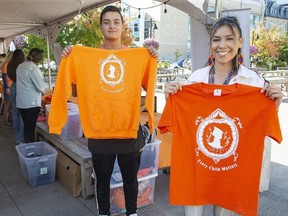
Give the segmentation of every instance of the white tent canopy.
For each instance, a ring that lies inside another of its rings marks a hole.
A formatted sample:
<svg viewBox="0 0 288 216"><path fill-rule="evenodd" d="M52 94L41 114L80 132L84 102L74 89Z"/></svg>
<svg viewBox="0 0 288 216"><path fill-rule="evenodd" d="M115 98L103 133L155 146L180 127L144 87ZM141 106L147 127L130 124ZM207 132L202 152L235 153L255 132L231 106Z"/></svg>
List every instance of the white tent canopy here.
<svg viewBox="0 0 288 216"><path fill-rule="evenodd" d="M65 24L80 12L82 13L98 7L112 3L120 2L116 0L25 0L27 1L19 0L1 0L0 7L0 39L2 40L11 41L12 37L25 33L37 33L47 37L47 29L48 27L49 40L55 39L54 33L58 34L57 30L64 24ZM166 3L185 12L202 23L211 23L210 17L202 10L196 7L191 1L185 0L171 0ZM168 0L158 0L158 2L165 2Z"/></svg>
<svg viewBox="0 0 288 216"><path fill-rule="evenodd" d="M0 7L0 38L8 40L15 36L25 33L41 32L45 32L48 26L50 32L48 33L52 35L53 27L66 23L70 20L80 12L82 13L95 8L112 3L117 1L115 0L109 0L111 1L103 0L29 0L25 1L21 0L1 0Z"/></svg>
<svg viewBox="0 0 288 216"><path fill-rule="evenodd" d="M56 60L59 59L59 55L61 51L59 47L55 47L54 43L59 32L65 24L78 14L97 8L101 6L116 2L118 0L48 0L29 0L25 1L21 0L1 0L0 7L0 52L6 51L8 45L11 41L13 37L27 33L33 33L45 38L48 48L50 43ZM51 87L51 77L49 53L49 49L47 49L48 61L49 87Z"/></svg>
<svg viewBox="0 0 288 216"><path fill-rule="evenodd" d="M24 0L1 0L0 5L0 52L6 51L7 45L15 36L27 33L34 33L44 38L47 42L47 46L51 45L56 60L62 50L58 47L55 48L54 43L59 32L65 24L78 14L109 4L120 1L114 0ZM208 4L208 0L201 0L202 8L197 7L192 3L196 0L168 0L156 0L159 2L166 3L186 13L199 24L203 27L202 31L207 39L206 25L212 25L213 20L206 12ZM49 81L50 79L50 68L48 64L49 72ZM46 52L50 52L48 48ZM52 85L49 82L49 87ZM50 59L49 58L48 63L49 65ZM197 2L199 5L199 0Z"/></svg>

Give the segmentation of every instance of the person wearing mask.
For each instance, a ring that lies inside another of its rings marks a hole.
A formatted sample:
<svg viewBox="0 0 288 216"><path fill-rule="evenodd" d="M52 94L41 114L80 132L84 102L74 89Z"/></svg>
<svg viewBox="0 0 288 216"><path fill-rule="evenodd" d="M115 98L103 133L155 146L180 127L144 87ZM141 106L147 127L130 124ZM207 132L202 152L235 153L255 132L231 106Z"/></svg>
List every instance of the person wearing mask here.
<svg viewBox="0 0 288 216"><path fill-rule="evenodd" d="M25 57L24 52L20 49L16 49L13 53L12 58L7 67L7 74L9 78L13 81L12 85L10 89L10 99L12 107L12 111L13 127L14 135L16 140L16 144L23 143L25 142L24 135L24 126L20 111L16 106L16 70L19 64L23 63L25 59Z"/></svg>
<svg viewBox="0 0 288 216"><path fill-rule="evenodd" d="M110 180L113 170L115 159L117 158L120 168L123 180L124 193L125 199L126 215L133 216L137 215L137 207L138 185L137 175L140 163L142 149L145 143L144 142L139 122L140 118L140 109L141 87L146 90L146 105L147 109L150 114L149 124L152 131L154 118L153 109L157 67L157 59L150 54L145 48L135 48L131 49L122 44L121 38L124 27L124 21L122 15L117 7L113 6L107 6L102 11L100 15L100 27L104 37L103 43L98 49L78 46L70 47L65 48L62 54L63 58L59 69L51 103L49 117L49 132L58 134L62 132L59 127L64 124L66 117L62 114L67 112L66 101L72 92L70 82L72 82L75 90L74 95L78 97L79 111L81 122L85 136L88 140L88 147L92 154L93 165L96 176L97 199L98 209L101 216L106 216L111 215L110 208ZM61 109L65 107L65 112Z"/></svg>
<svg viewBox="0 0 288 216"><path fill-rule="evenodd" d="M176 125L186 124L192 114L198 115L197 107L201 107L202 111L209 110L217 99L225 98L224 91L236 92L231 88L238 87L249 90L256 94L247 95L246 102L239 102L239 110L234 108L238 116L242 116L246 113L240 104L255 104L256 97L260 98L257 107L261 107L262 99L270 109L267 113L268 118L258 119L260 123L264 119L272 124L254 126L264 130L265 134L261 134L259 140L253 142L251 137L251 147L249 151L255 151L255 157L251 162L255 165L255 169L249 179L247 172L249 164L243 165L243 161L249 160L248 156L244 153L240 155L240 149L245 152L246 145L250 142L243 143L244 136L239 138L241 142L237 148L237 129L242 132L242 125L239 119L234 118L236 126L228 120L234 116L226 116L222 110L217 110L210 115L209 119L199 115L190 128L189 137L185 143L173 142L171 168L170 199L172 204L184 205L185 216L203 216L205 204L214 204L213 216L230 216L238 214L243 215L257 215L258 196L261 166L264 142L264 136L268 135L280 143L282 138L276 109L280 106L283 95L281 90L278 86L269 84L255 72L243 66L243 57L241 51L243 43L242 31L236 17L227 16L219 19L213 26L210 38L210 55L206 66L193 72L183 85L179 82L168 83L165 92L167 103L158 126L161 132L173 131L173 140L179 135L178 128L174 127L175 121L180 121L180 114L186 113L186 119ZM183 111L178 105L185 92L188 96L184 100L193 106L193 113L187 114L184 110L186 106L182 104ZM228 121L233 129L232 137L229 141L229 127L222 129ZM206 107L200 101L198 95L203 94L207 95ZM184 148L188 147L181 152L191 152L185 156L181 153L181 159L176 155L175 151L179 152L179 148ZM222 166L229 160L228 156L235 156L231 166ZM179 177L183 172L184 167L191 168L184 178ZM216 88L213 97L209 96L208 89ZM260 115L262 110L257 113L254 109L245 114L251 117L250 112ZM241 178L243 178L243 186L251 184L251 188L246 186L241 188ZM237 177L236 170L243 171L242 175ZM184 186L185 192L181 193L180 184ZM206 132L206 125L214 124ZM206 183L214 179L213 186ZM195 97L195 101L190 101L188 97ZM226 188L234 188L227 194ZM181 133L185 133L186 127L181 129ZM275 102L266 99L263 94ZM228 145L232 139L233 141L232 145ZM253 144L259 144L253 149ZM256 95L253 102L252 95ZM235 104L238 99L235 95ZM222 189L222 194L217 193ZM183 182L189 182L189 186ZM245 201L241 198L246 196ZM215 188L214 192L210 186ZM198 91L193 89L198 87ZM229 180L234 177L234 181ZM213 122L220 122L219 124Z"/></svg>
<svg viewBox="0 0 288 216"><path fill-rule="evenodd" d="M27 56L27 61L19 64L16 70L16 78L17 82L16 87L16 106L20 111L21 115L24 125L24 135L25 143L35 142L35 132L37 120L40 111L41 105L41 98L44 93L46 86L41 71L37 65L41 61L43 57L43 51L38 48L32 48L29 52Z"/></svg>
<svg viewBox="0 0 288 216"><path fill-rule="evenodd" d="M7 57L3 60L2 69L2 78L3 82L4 104L3 114L4 120L4 124L3 126L7 128L11 128L12 126L11 122L10 121L10 116L9 109L11 105L10 98L10 88L12 84L12 82L7 75L7 68L8 64L11 60L13 53L12 51L8 53Z"/></svg>

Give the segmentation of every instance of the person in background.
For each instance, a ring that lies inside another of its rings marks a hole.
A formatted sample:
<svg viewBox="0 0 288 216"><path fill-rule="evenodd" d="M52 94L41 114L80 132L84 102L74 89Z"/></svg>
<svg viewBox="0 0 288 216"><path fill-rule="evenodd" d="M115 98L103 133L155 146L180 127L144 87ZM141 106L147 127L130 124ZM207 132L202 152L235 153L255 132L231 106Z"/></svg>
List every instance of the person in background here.
<svg viewBox="0 0 288 216"><path fill-rule="evenodd" d="M92 153L93 165L96 176L97 194L97 198L99 213L100 215L105 216L111 215L110 208L110 180L113 170L114 164L116 157L118 161L123 179L125 201L126 211L126 215L135 216L137 215L137 205L138 185L137 174L139 169L143 144L142 136L139 129L137 133L137 139L88 139L88 145L89 149ZM111 50L117 50L128 49L130 48L122 44L121 38L124 27L124 21L122 15L117 7L113 6L107 6L102 11L100 17L100 27L104 37L104 41L100 48L100 49ZM64 49L62 53L62 57L66 57L72 51L70 46ZM151 55L157 58L159 53L150 46L148 49ZM155 60L155 71L156 69L156 58ZM140 85L138 89L142 89ZM156 72L155 74L155 81L156 79ZM75 97L77 93L74 92Z"/></svg>
<svg viewBox="0 0 288 216"><path fill-rule="evenodd" d="M19 64L23 63L25 59L25 57L24 53L21 49L17 49L15 50L14 50L12 58L7 67L7 74L9 78L13 81L12 85L10 89L10 99L12 107L12 113L13 125L14 135L16 140L16 144L23 143L25 142L24 135L24 126L20 111L16 106L16 70Z"/></svg>
<svg viewBox="0 0 288 216"><path fill-rule="evenodd" d="M24 135L25 143L35 142L35 130L38 116L40 111L41 105L41 97L45 90L46 86L41 71L37 65L41 61L43 57L43 51L37 48L32 48L27 56L27 61L19 64L16 70L16 78L17 82L16 87L16 107L19 108L24 125Z"/></svg>
<svg viewBox="0 0 288 216"><path fill-rule="evenodd" d="M2 68L3 60L5 59L6 55L7 54L4 53L0 54L0 68Z"/></svg>
<svg viewBox="0 0 288 216"><path fill-rule="evenodd" d="M4 87L3 81L2 79L1 88L2 86L1 99L0 113L1 115L3 114L4 104L4 91L3 93ZM7 54L3 53L0 55L0 66L1 78L2 76L2 68L3 60L5 59L6 55Z"/></svg>
<svg viewBox="0 0 288 216"><path fill-rule="evenodd" d="M3 62L5 59L6 55L7 54L4 53L0 54L0 70L2 67Z"/></svg>
<svg viewBox="0 0 288 216"><path fill-rule="evenodd" d="M10 88L12 84L12 82L7 75L7 68L8 64L11 60L13 53L14 52L9 52L7 56L3 61L2 68L1 67L2 73L3 86L4 104L3 116L4 118L4 124L3 126L7 128L11 128L12 127L12 123L10 121L10 116L9 109L11 105L10 100Z"/></svg>
<svg viewBox="0 0 288 216"><path fill-rule="evenodd" d="M277 108L278 109L281 103L283 95L281 89L275 85L270 85L261 77L255 72L247 68L243 64L243 57L241 51L243 43L242 31L236 17L231 17L227 16L219 19L213 26L210 39L210 57L209 55L207 66L193 72L184 84L184 85L201 82L205 83L221 85L227 85L237 83L263 88L260 91L268 96L272 100L274 100ZM203 216L204 206L190 206L186 204L186 206L184 206L185 216ZM165 91L166 99L171 94L177 94L177 92L182 90L182 84L179 82L172 82L167 85ZM233 212L220 206L214 206L214 216L228 216L237 215ZM213 190L210 195L213 196Z"/></svg>

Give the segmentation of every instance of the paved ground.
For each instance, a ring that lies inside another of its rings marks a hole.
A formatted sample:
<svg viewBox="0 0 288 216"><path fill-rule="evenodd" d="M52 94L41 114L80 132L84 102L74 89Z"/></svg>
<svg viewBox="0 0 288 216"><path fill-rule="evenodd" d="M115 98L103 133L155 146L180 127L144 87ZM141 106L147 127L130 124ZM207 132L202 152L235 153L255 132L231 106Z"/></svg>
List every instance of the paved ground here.
<svg viewBox="0 0 288 216"><path fill-rule="evenodd" d="M1 114L0 119L0 212L0 216L90 216L97 215L94 198L84 200L83 198L73 198L57 181L50 184L32 188L27 184L22 175L20 170L18 158L15 147L12 130L2 127L3 123L3 117ZM259 216L284 216L288 215L288 137L287 131L288 127L288 99L285 99L279 112L284 140L282 145L273 144L272 146L270 191L261 193L259 203ZM178 206L171 206L168 201L169 193L169 175L163 173L159 170L159 175L156 180L154 204L142 208L138 211L140 216L183 216L183 208ZM205 216L211 216L212 209L210 205L205 211ZM164 106L159 104L158 109Z"/></svg>

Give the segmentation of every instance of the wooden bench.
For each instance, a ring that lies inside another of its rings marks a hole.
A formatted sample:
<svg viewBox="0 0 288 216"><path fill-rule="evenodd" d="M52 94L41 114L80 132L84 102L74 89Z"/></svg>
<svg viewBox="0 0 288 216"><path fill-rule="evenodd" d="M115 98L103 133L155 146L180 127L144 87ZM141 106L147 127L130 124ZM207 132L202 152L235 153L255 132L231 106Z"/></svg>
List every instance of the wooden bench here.
<svg viewBox="0 0 288 216"><path fill-rule="evenodd" d="M258 71L259 74L266 78L271 77L284 77L288 76L288 70L271 70L267 71Z"/></svg>
<svg viewBox="0 0 288 216"><path fill-rule="evenodd" d="M166 81L164 82L169 82L174 81L178 78L184 78L186 81L190 75L191 74L186 73L188 74L157 74L157 81L159 82L163 82L164 79Z"/></svg>
<svg viewBox="0 0 288 216"><path fill-rule="evenodd" d="M36 131L36 135L38 140L47 142L63 151L63 152L80 165L81 169L81 183L82 195L84 199L88 198L90 195L94 195L94 187L92 179L92 175L93 165L91 152L88 149L88 143L87 139L83 138L64 139L60 136L55 134L50 134L47 127L45 122L37 122Z"/></svg>
<svg viewBox="0 0 288 216"><path fill-rule="evenodd" d="M166 82L156 82L156 86L155 91L157 92L164 93L165 89Z"/></svg>
<svg viewBox="0 0 288 216"><path fill-rule="evenodd" d="M267 80L272 84L278 84L281 88L281 89L287 93L288 91L288 76L282 77L282 76L280 77L266 77Z"/></svg>
<svg viewBox="0 0 288 216"><path fill-rule="evenodd" d="M184 74L157 74L157 78L156 87L155 89L157 93L158 92L164 93L165 87L165 86L168 82L175 81L177 80L175 79L181 79L179 81L184 80L182 79L187 80L190 75L191 74L186 74L182 73Z"/></svg>

